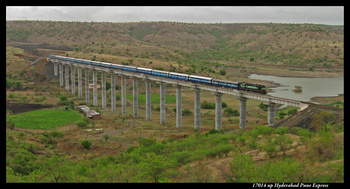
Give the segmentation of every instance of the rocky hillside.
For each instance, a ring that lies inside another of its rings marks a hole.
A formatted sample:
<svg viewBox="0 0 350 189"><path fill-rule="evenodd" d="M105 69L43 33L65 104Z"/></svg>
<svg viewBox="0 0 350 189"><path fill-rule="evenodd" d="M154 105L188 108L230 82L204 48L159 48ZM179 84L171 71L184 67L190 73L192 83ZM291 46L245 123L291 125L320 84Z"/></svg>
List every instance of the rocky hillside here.
<svg viewBox="0 0 350 189"><path fill-rule="evenodd" d="M343 67L344 61L344 26L336 26L305 24L276 24L272 23L256 24L198 24L167 22L143 22L121 23L93 22L33 21L6 21L6 36L7 42L27 42L44 43L53 46L67 47L77 52L106 54L125 57L152 59L166 61L173 61L179 64L209 65L222 64L235 66L248 64L261 65L275 65L308 68L314 67Z"/></svg>

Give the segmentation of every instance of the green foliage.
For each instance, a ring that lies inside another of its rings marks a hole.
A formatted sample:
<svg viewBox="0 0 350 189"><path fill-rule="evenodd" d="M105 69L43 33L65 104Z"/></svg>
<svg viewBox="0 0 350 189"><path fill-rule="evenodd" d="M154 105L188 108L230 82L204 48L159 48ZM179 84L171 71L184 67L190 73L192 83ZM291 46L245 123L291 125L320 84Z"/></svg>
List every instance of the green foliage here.
<svg viewBox="0 0 350 189"><path fill-rule="evenodd" d="M110 137L106 134L102 137L104 138L106 143L107 143L107 142Z"/></svg>
<svg viewBox="0 0 350 189"><path fill-rule="evenodd" d="M233 160L230 164L230 169L231 175L228 175L228 177L226 177L226 182L232 183L233 181L234 183L241 182L257 182L256 178L257 178L260 173L259 174L258 168L256 164L253 160L250 155L241 153L237 153L233 156Z"/></svg>
<svg viewBox="0 0 350 189"><path fill-rule="evenodd" d="M285 152L291 148L291 143L292 145L293 140L283 135L279 135L281 136L276 137L274 141L274 142L279 150L282 152L284 157L286 156Z"/></svg>
<svg viewBox="0 0 350 189"><path fill-rule="evenodd" d="M170 163L168 159L163 155L157 155L153 153L146 153L145 157L141 160L141 166L144 171L142 174L145 174L150 176L154 182L155 183L157 183L162 180L163 172L164 172L170 167Z"/></svg>
<svg viewBox="0 0 350 189"><path fill-rule="evenodd" d="M224 115L229 116L240 116L240 114L238 110L234 110L231 108L226 108L224 111Z"/></svg>
<svg viewBox="0 0 350 189"><path fill-rule="evenodd" d="M273 128L272 128L268 126L261 125L261 126L254 127L252 131L252 132L256 132L259 136L259 134L265 135L269 135L273 133Z"/></svg>
<svg viewBox="0 0 350 189"><path fill-rule="evenodd" d="M215 109L215 105L216 107L215 103L210 103L206 101L203 101L201 104L201 108L204 109Z"/></svg>
<svg viewBox="0 0 350 189"><path fill-rule="evenodd" d="M329 130L328 126L333 122L337 121L336 120L336 116L330 112L324 110L320 113L317 113L313 115L313 122L311 123L311 127L316 129L318 131L322 131L322 130L326 131Z"/></svg>
<svg viewBox="0 0 350 189"><path fill-rule="evenodd" d="M22 89L22 82L20 81L15 81L13 87L15 88L13 89L20 90Z"/></svg>
<svg viewBox="0 0 350 189"><path fill-rule="evenodd" d="M219 73L221 75L226 75L226 71L224 70L220 70Z"/></svg>
<svg viewBox="0 0 350 189"><path fill-rule="evenodd" d="M81 129L83 129L87 128L88 122L84 120L79 120L81 121L78 121L74 124L77 126Z"/></svg>
<svg viewBox="0 0 350 189"><path fill-rule="evenodd" d="M288 133L288 128L286 127L279 127L277 128L273 131L277 134L281 134L282 135Z"/></svg>
<svg viewBox="0 0 350 189"><path fill-rule="evenodd" d="M89 150L91 147L92 142L88 141L89 140L85 140L81 142L81 144L84 148L85 149Z"/></svg>
<svg viewBox="0 0 350 189"><path fill-rule="evenodd" d="M186 116L191 115L192 115L192 111L187 109L185 109L182 111L182 115Z"/></svg>
<svg viewBox="0 0 350 189"><path fill-rule="evenodd" d="M264 111L268 111L268 105L266 105L262 103L259 104L259 108L260 108Z"/></svg>

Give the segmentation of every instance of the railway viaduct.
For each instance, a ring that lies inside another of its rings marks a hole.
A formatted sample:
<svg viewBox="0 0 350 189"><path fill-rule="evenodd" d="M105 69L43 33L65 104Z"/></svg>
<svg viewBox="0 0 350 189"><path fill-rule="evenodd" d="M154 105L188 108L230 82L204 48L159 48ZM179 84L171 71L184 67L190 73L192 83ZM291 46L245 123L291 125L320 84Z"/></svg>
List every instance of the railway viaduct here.
<svg viewBox="0 0 350 189"><path fill-rule="evenodd" d="M298 107L302 110L308 107L308 105L302 102L293 100L275 97L254 93L232 89L220 88L212 86L202 85L197 83L195 84L189 81L185 81L133 72L83 64L76 62L65 61L52 58L48 58L47 61L54 64L54 75L59 76L60 86L63 87L65 82L65 87L67 91L71 90L72 94L76 95L75 82L75 73L76 67L78 72L78 98L83 98L82 93L82 71L85 70L85 95L86 103L90 103L89 84L89 74L92 70L93 78L93 105L98 107L97 92L97 72L101 72L102 94L102 109L106 109L106 73L109 73L111 77L111 111L116 113L116 99L115 86L116 76L121 79L121 89L122 115L126 115L126 75L133 79L133 117L138 118L138 81L141 80L145 82L146 90L146 119L147 121L151 120L151 80L160 83L160 123L165 125L166 121L165 84L169 83L176 87L176 128L182 128L182 87L190 87L195 92L194 118L194 129L200 129L200 92L203 90L211 91L216 97L215 124L215 129L218 130L222 128L222 94L234 95L240 102L240 129L246 129L246 116L247 112L246 107L246 103L248 99L255 99L263 101L268 104L268 122L269 126L274 126L275 122L275 110L276 104L281 104ZM70 78L69 70L71 70L71 76Z"/></svg>

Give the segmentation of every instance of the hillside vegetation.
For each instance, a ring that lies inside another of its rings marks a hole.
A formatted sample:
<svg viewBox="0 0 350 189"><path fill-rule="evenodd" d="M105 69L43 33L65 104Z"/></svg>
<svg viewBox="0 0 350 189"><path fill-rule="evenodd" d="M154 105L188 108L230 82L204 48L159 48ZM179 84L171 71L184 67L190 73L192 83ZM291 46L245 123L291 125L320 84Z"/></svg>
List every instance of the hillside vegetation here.
<svg viewBox="0 0 350 189"><path fill-rule="evenodd" d="M305 68L326 68L330 70L343 67L344 61L344 26L315 25L311 24L276 24L272 23L258 24L198 24L167 22L144 22L122 23L94 22L67 22L45 21L6 21L6 37L8 41L32 42L49 44L58 47L67 47L77 52L102 54L95 59L111 62L119 63L121 62L152 67L151 62L157 59L169 64L171 69L183 72L195 73L200 72L209 74L214 72L219 73L219 69L228 68L243 69L250 66L257 69L264 65ZM101 55L114 55L117 59L107 59Z"/></svg>

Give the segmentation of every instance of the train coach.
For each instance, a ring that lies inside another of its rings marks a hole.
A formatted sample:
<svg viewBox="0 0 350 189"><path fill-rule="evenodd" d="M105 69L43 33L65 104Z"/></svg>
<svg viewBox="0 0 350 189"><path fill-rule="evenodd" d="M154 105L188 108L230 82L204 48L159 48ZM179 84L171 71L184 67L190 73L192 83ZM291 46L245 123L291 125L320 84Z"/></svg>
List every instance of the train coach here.
<svg viewBox="0 0 350 189"><path fill-rule="evenodd" d="M131 66L122 65L103 62L94 61L58 56L52 55L48 57L51 59L55 59L78 63L95 66L99 66L108 68L121 70L139 73L157 76L180 80L185 81L190 81L190 82L203 84L232 89L247 91L264 94L266 94L266 89L264 85L246 83L244 82L235 82L217 79L213 79L213 78L194 75L183 74L181 73L163 71L146 68Z"/></svg>

